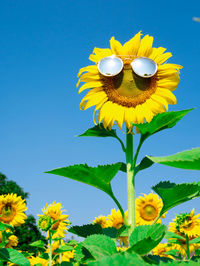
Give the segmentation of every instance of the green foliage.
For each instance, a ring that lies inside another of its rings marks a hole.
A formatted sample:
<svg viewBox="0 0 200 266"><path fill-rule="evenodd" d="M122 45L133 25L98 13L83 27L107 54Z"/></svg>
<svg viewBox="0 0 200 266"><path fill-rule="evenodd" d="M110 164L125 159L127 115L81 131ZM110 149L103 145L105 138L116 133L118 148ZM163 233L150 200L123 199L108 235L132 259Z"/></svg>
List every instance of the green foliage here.
<svg viewBox="0 0 200 266"><path fill-rule="evenodd" d="M37 240L39 241L35 241L31 243L30 242L30 246L34 247L45 248L45 242L41 241L43 240Z"/></svg>
<svg viewBox="0 0 200 266"><path fill-rule="evenodd" d="M103 266L107 265L120 266L132 265L133 266L142 266L147 265L144 261L140 256L136 254L123 253L119 253L110 256L106 256L95 262L89 262L88 265L91 266Z"/></svg>
<svg viewBox="0 0 200 266"><path fill-rule="evenodd" d="M173 238L176 239L180 239L185 240L185 238L173 232L169 231L167 231L164 237L164 238L169 239Z"/></svg>
<svg viewBox="0 0 200 266"><path fill-rule="evenodd" d="M148 158L146 157L144 157L141 162L137 165L136 164L135 173L139 173L138 172L147 168L148 168L154 164L154 162Z"/></svg>
<svg viewBox="0 0 200 266"><path fill-rule="evenodd" d="M101 124L87 130L82 134L78 136L81 137L85 136L84 137L88 136L93 137L112 137L118 140L120 143L122 147L123 151L125 151L125 148L123 143L119 137L117 136L116 131L117 130L111 129L112 130L105 129L102 123Z"/></svg>
<svg viewBox="0 0 200 266"><path fill-rule="evenodd" d="M85 225L79 226L74 226L70 227L68 231L80 237L84 237L85 238L91 235L97 234L106 235L112 238L116 238L117 236L117 229L113 227L103 228L98 224L89 224Z"/></svg>
<svg viewBox="0 0 200 266"><path fill-rule="evenodd" d="M30 246L29 244L39 240L43 241L46 245L47 242L44 236L43 237L37 227L35 218L31 215L29 215L25 221L25 223L18 227L15 227L15 231L14 232L17 237L19 242L17 248L23 251L27 251L31 253L37 254L41 249L37 248L39 247Z"/></svg>
<svg viewBox="0 0 200 266"><path fill-rule="evenodd" d="M182 119L185 115L193 109L187 109L189 110L185 110L173 112L168 112L159 114L155 116L154 117L150 123L138 124L132 124L138 128L141 134L142 139L144 140L150 136L156 133L165 129L171 128L175 126L178 121Z"/></svg>
<svg viewBox="0 0 200 266"><path fill-rule="evenodd" d="M80 237L84 237L85 238L91 235L96 234L102 234L102 227L98 224L88 224L86 225L78 226L74 226L70 227L68 231L71 233L72 233Z"/></svg>
<svg viewBox="0 0 200 266"><path fill-rule="evenodd" d="M117 251L115 243L110 237L103 235L92 235L88 237L82 242L82 246L86 248L96 260L100 259L104 256L107 256L115 254Z"/></svg>
<svg viewBox="0 0 200 266"><path fill-rule="evenodd" d="M152 225L149 225L137 226L132 233L129 240L130 245L130 249L129 247L128 252L132 252L133 251L141 255L144 255L150 251L160 243L160 242L163 238L166 232L166 226L161 224L156 224Z"/></svg>
<svg viewBox="0 0 200 266"><path fill-rule="evenodd" d="M57 253L64 253L65 252L74 250L74 247L71 246L66 244L67 245L64 245L58 248L53 252Z"/></svg>
<svg viewBox="0 0 200 266"><path fill-rule="evenodd" d="M6 176L1 173L0 174L0 195L5 194L13 193L14 194L16 193L17 195L22 197L22 199L24 199L28 198L29 194L29 193L23 191L23 189L15 182L11 180L8 180Z"/></svg>
<svg viewBox="0 0 200 266"><path fill-rule="evenodd" d="M158 157L148 156L146 157L154 163L164 164L165 165L178 168L193 170L200 170L200 148L194 148L194 149L181 152L177 153L173 155L162 157Z"/></svg>
<svg viewBox="0 0 200 266"><path fill-rule="evenodd" d="M28 259L24 257L24 255L20 253L16 250L9 248L1 248L0 251L0 259L4 261L8 262L8 261L16 264L22 266L30 266L30 263Z"/></svg>
<svg viewBox="0 0 200 266"><path fill-rule="evenodd" d="M18 248L23 251L28 251L28 252L36 254L38 252L38 248L34 247L30 247L29 244L40 239L46 242L46 240L41 234L36 225L36 221L34 217L30 214L25 221L25 223L19 227L15 227L13 233L17 236L19 241L18 245L17 249ZM0 195L4 194L15 193L23 199L27 199L29 195L29 193L23 191L23 189L15 182L11 180L8 180L6 176L0 173ZM13 228L11 226L7 225L6 226L11 228Z"/></svg>
<svg viewBox="0 0 200 266"><path fill-rule="evenodd" d="M197 182L191 183L185 183L179 184L171 183L168 181L166 182L161 182L152 188L162 199L163 203L163 207L160 213L160 216L170 209L182 203L190 200L200 196L200 182L196 183Z"/></svg>
<svg viewBox="0 0 200 266"><path fill-rule="evenodd" d="M95 187L105 192L112 197L113 194L110 183L121 167L121 163L114 163L116 164L108 165L100 165L96 167L90 167L86 164L76 165L56 169L46 172L47 173L53 174L66 177L74 180L79 181L84 183Z"/></svg>

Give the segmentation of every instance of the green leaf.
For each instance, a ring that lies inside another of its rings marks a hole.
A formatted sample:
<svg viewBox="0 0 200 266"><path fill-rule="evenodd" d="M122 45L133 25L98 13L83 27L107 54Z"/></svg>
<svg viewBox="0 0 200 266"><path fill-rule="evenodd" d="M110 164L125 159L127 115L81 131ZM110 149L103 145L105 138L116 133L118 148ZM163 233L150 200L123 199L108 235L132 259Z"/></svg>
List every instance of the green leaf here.
<svg viewBox="0 0 200 266"><path fill-rule="evenodd" d="M74 246L78 244L78 242L76 240L72 239L68 242L67 241L67 245L69 245Z"/></svg>
<svg viewBox="0 0 200 266"><path fill-rule="evenodd" d="M88 237L82 242L83 247L85 247L92 255L96 260L100 259L104 256L109 256L115 254L117 251L116 246L114 242L110 237L103 235L92 235Z"/></svg>
<svg viewBox="0 0 200 266"><path fill-rule="evenodd" d="M74 247L68 245L64 245L60 247L55 250L54 249L54 253L64 253L65 252L74 250Z"/></svg>
<svg viewBox="0 0 200 266"><path fill-rule="evenodd" d="M12 232L14 228L13 229L13 225L12 227L11 225L0 222L0 231L7 230L5 229L10 229Z"/></svg>
<svg viewBox="0 0 200 266"><path fill-rule="evenodd" d="M30 266L30 263L28 259L24 257L24 255L20 253L16 250L9 248L1 248L0 251L0 259L5 260L3 261L8 261L21 266Z"/></svg>
<svg viewBox="0 0 200 266"><path fill-rule="evenodd" d="M114 227L110 227L106 228L102 228L102 234L109 236L111 238L116 238L117 236L117 234L118 230Z"/></svg>
<svg viewBox="0 0 200 266"><path fill-rule="evenodd" d="M126 253L122 254L123 253L120 253L104 257L97 261L93 262L89 262L88 265L91 266L104 266L108 265L117 266L138 266L142 266L147 265L139 255L135 254Z"/></svg>
<svg viewBox="0 0 200 266"><path fill-rule="evenodd" d="M120 143L122 147L123 151L125 151L125 147L123 143L119 137L117 136L116 131L117 130L111 129L112 130L105 129L102 123L101 124L87 130L82 134L77 136L82 137L112 137L118 140Z"/></svg>
<svg viewBox="0 0 200 266"><path fill-rule="evenodd" d="M144 255L150 251L160 243L166 232L166 226L162 224L155 224L153 225L149 225L137 226L132 233L129 240L130 245L131 247L126 251L130 252L134 251L140 255Z"/></svg>
<svg viewBox="0 0 200 266"><path fill-rule="evenodd" d="M30 246L41 248L45 248L45 243L41 240L37 240L39 241L35 241L30 244Z"/></svg>
<svg viewBox="0 0 200 266"><path fill-rule="evenodd" d="M143 139L143 140L156 133L162 130L174 127L178 121L182 119L185 115L193 109L188 109L186 110L179 111L173 112L168 112L159 114L154 117L150 123L137 124L133 124L134 126L138 128L140 132Z"/></svg>
<svg viewBox="0 0 200 266"><path fill-rule="evenodd" d="M171 249L173 250L170 250L166 252L164 252L164 254L169 255L176 257L177 257L177 253L179 253L179 250L175 249Z"/></svg>
<svg viewBox="0 0 200 266"><path fill-rule="evenodd" d="M164 237L164 238L169 239L171 239L172 238L185 240L185 238L173 232L169 231L167 231Z"/></svg>
<svg viewBox="0 0 200 266"><path fill-rule="evenodd" d="M195 238L189 241L189 244L195 244L200 243L200 237L196 237L198 238Z"/></svg>
<svg viewBox="0 0 200 266"><path fill-rule="evenodd" d="M165 257L161 257L156 255L152 255L148 254L148 255L141 257L149 264L145 264L145 265L152 264L157 264L157 266L161 262L167 262L165 263L172 261L172 259Z"/></svg>
<svg viewBox="0 0 200 266"><path fill-rule="evenodd" d="M146 157L144 157L141 162L137 165L136 166L136 170L135 168L136 173L137 173L142 170L146 169L153 165L155 163L153 161Z"/></svg>
<svg viewBox="0 0 200 266"><path fill-rule="evenodd" d="M188 150L171 155L163 157L158 157L148 156L146 157L154 163L164 164L165 165L178 168L193 170L200 170L200 148L195 148L191 150Z"/></svg>
<svg viewBox="0 0 200 266"><path fill-rule="evenodd" d="M200 196L200 182L196 183L197 182L191 183L184 183L180 184L170 183L169 181L161 182L152 188L162 199L163 203L163 207L160 213L160 216L170 209L182 203L190 200Z"/></svg>
<svg viewBox="0 0 200 266"><path fill-rule="evenodd" d="M116 164L100 166L96 167L90 167L86 164L76 165L56 169L46 172L47 173L53 174L66 177L74 180L79 181L84 183L95 187L105 192L112 197L114 195L113 194L110 183L119 170L120 170L122 163L114 163Z"/></svg>
<svg viewBox="0 0 200 266"><path fill-rule="evenodd" d="M89 224L85 225L79 226L74 226L70 227L68 231L71 233L72 233L79 236L79 237L83 237L85 238L91 235L98 234L102 234L102 227L98 224Z"/></svg>

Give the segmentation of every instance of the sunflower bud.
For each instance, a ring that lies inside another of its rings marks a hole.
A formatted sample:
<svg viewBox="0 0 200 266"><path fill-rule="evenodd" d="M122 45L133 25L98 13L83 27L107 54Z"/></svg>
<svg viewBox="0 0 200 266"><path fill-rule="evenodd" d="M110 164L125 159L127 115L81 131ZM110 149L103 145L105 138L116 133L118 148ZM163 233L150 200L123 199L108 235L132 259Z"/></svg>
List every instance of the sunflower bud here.
<svg viewBox="0 0 200 266"><path fill-rule="evenodd" d="M41 215L38 221L38 225L41 230L43 231L47 231L51 228L53 220L52 222L52 220L49 216L43 215Z"/></svg>

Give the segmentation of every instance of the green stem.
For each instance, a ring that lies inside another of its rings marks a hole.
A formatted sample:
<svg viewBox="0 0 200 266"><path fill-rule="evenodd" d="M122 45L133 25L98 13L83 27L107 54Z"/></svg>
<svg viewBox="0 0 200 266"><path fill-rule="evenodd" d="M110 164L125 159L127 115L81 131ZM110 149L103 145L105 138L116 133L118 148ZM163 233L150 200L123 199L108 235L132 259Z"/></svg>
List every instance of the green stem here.
<svg viewBox="0 0 200 266"><path fill-rule="evenodd" d="M130 133L128 133L128 129L127 128L126 143L126 155L127 173L127 186L128 204L128 215L129 233L129 238L131 234L136 226L135 217L135 191L134 176L133 157L133 137L132 132Z"/></svg>
<svg viewBox="0 0 200 266"><path fill-rule="evenodd" d="M62 262L62 253L59 253L59 255L60 265ZM59 238L59 248L61 248L61 240Z"/></svg>
<svg viewBox="0 0 200 266"><path fill-rule="evenodd" d="M189 243L189 239L187 233L186 236L186 247L187 245L186 251L187 255L187 259L190 260L190 256Z"/></svg>
<svg viewBox="0 0 200 266"><path fill-rule="evenodd" d="M49 266L52 266L52 235L50 230L49 233Z"/></svg>

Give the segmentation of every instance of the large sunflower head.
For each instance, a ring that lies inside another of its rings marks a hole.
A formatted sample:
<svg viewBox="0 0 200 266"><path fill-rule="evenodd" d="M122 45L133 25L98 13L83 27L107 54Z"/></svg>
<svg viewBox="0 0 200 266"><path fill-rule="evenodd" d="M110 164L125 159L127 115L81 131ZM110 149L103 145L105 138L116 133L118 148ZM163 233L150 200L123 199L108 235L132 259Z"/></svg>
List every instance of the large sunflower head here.
<svg viewBox="0 0 200 266"><path fill-rule="evenodd" d="M140 196L140 197L136 199L136 224L139 225L152 224L154 221L158 216L163 206L163 203L161 199L155 194L151 193L148 195L144 194L144 197ZM161 220L160 219L156 222L161 223Z"/></svg>
<svg viewBox="0 0 200 266"><path fill-rule="evenodd" d="M132 123L139 123L150 122L156 114L164 112L168 110L168 104L176 104L176 98L171 91L175 90L179 82L179 71L182 67L180 65L165 63L173 55L169 52L165 53L166 49L162 47L157 48L153 48L153 37L147 35L142 38L140 32L122 46L113 36L110 41L110 49L105 49L95 48L89 59L96 64L81 68L78 74L79 80L77 86L78 87L80 82L86 82L79 88L79 93L89 88L89 91L83 98L79 106L85 110L92 106L95 106L93 118L95 123L95 112L99 110L98 119L98 123L102 122L105 128L111 129L116 122L121 129L124 122L128 128L132 130ZM102 73L100 65L106 65ZM148 67L153 67L149 73Z"/></svg>
<svg viewBox="0 0 200 266"><path fill-rule="evenodd" d="M27 210L25 200L22 199L21 196L17 196L17 194L16 194L10 193L12 194L5 194L0 196L0 221L4 223L9 224L13 226L19 226L24 223L25 223L25 220L27 217L24 212Z"/></svg>
<svg viewBox="0 0 200 266"><path fill-rule="evenodd" d="M68 219L68 215L64 214L62 214L64 210L62 208L61 203L58 203L54 202L50 205L46 204L46 209L45 207L42 211L44 215L49 217L50 217L53 223L51 229L56 231L54 235L54 237L64 237L66 233L67 229L67 225L71 224L70 223ZM37 216L42 217L43 215L39 215Z"/></svg>
<svg viewBox="0 0 200 266"><path fill-rule="evenodd" d="M200 214L196 215L194 215L194 209L189 213L184 213L176 216L176 217L173 221L175 222L171 222L169 227L169 231L175 232L175 233L183 235L188 235L189 238L197 237L200 236L200 218L199 220Z"/></svg>

